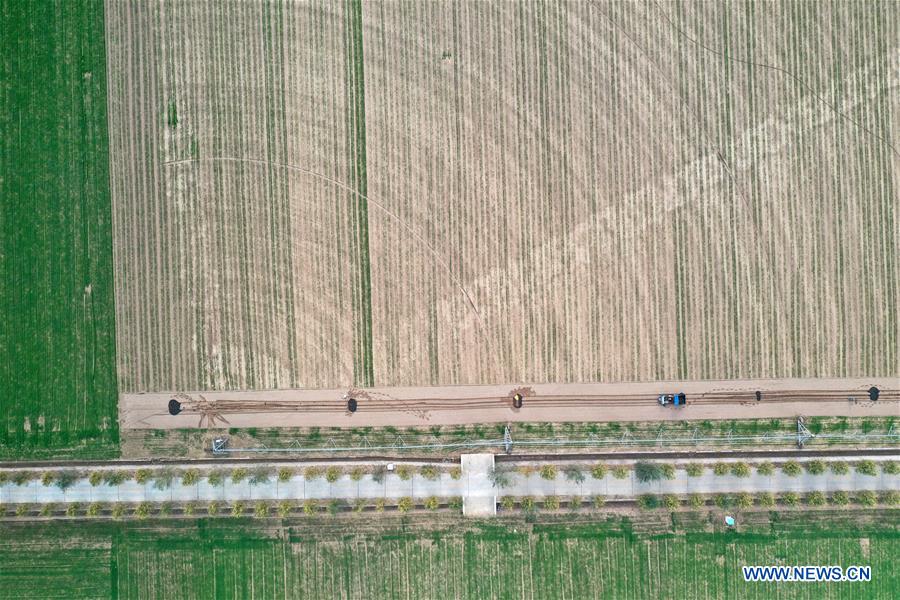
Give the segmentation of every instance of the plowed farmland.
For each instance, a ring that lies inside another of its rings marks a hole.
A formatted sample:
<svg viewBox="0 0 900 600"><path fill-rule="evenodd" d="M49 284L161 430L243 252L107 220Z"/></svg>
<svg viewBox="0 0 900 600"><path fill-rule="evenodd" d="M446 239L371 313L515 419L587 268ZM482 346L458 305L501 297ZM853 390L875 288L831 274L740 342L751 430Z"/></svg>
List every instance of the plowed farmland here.
<svg viewBox="0 0 900 600"><path fill-rule="evenodd" d="M124 391L439 384L515 381L582 381L895 375L898 363L897 112L900 107L899 8L896 3L420 2L275 3L249 2L108 2L107 19L120 385Z"/></svg>

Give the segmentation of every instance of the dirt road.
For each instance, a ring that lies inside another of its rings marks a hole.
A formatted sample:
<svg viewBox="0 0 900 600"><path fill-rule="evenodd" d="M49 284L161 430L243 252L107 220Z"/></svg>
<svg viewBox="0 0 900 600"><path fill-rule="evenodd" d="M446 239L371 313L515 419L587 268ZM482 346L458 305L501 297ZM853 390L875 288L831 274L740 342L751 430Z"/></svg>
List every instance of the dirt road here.
<svg viewBox="0 0 900 600"><path fill-rule="evenodd" d="M216 426L239 427L323 427L412 426L534 421L565 422L592 421L656 421L807 417L822 416L873 417L900 416L900 378L873 378L865 379L775 379L712 381L461 386L348 389L195 392L165 392L122 395L119 402L121 429L166 429ZM656 402L659 393L687 393L687 408L662 407ZM868 391L873 385L880 390L878 401L871 402ZM349 398L357 400L357 412L346 410ZM169 413L170 400L177 399L177 416ZM516 393L522 396L522 408L513 407Z"/></svg>

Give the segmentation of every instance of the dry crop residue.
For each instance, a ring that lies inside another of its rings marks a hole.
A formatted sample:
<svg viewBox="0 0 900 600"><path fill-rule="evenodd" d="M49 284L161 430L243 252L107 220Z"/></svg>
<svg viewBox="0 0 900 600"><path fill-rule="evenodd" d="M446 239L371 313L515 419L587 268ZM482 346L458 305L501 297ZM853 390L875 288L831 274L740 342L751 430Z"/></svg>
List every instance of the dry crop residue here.
<svg viewBox="0 0 900 600"><path fill-rule="evenodd" d="M122 391L453 384L510 381L609 381L896 375L897 341L896 151L890 146L898 98L897 4L826 2L814 4L632 3L371 3L280 5L259 2L189 4L109 3L111 177L115 220L118 352Z"/></svg>

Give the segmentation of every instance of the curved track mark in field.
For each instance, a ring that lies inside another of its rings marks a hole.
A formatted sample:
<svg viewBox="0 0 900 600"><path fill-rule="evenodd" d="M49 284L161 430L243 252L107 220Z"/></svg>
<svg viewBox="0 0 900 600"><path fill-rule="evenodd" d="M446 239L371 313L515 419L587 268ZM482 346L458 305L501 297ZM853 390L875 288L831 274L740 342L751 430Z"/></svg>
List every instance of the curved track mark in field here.
<svg viewBox="0 0 900 600"><path fill-rule="evenodd" d="M675 31L694 45L708 52L737 63L776 71L786 76L794 81L838 116L848 121L889 148L894 154L900 157L900 153L889 141L870 130L847 114L841 112L824 98L813 88L793 73L781 67L730 56L722 52L707 46L693 38L678 27L672 20L667 12L654 0L653 4Z"/></svg>
<svg viewBox="0 0 900 600"><path fill-rule="evenodd" d="M714 150L721 165L731 182L735 193L741 200L749 216L754 214L753 207L743 186L738 182L732 167L725 158L724 149L717 144L709 131L696 107L680 100L697 125L699 133L705 138L710 147ZM600 9L601 16L626 37L633 46L638 49L677 95L677 87L670 77L669 78L655 59L624 29L604 11ZM768 245L761 242L765 237L756 219L750 219L756 232L755 240L757 249L766 256L767 261L765 265L769 271L769 281L771 286L775 282L776 264L774 257ZM597 3L591 0L591 5L597 7Z"/></svg>
<svg viewBox="0 0 900 600"><path fill-rule="evenodd" d="M405 221L381 203L340 181L315 171L291 164L255 158L225 157L206 157L204 158L190 158L162 162L163 166L170 166L201 162L209 162L213 161L247 163L278 166L286 169L300 172L320 179L356 196L365 198L367 202L375 206L399 224L417 241L429 250L432 256L445 270L453 282L463 294L476 317L482 336L490 347L489 352L493 355L498 373L498 377L502 377L502 373L492 341L486 330L484 322L471 296L461 281L452 271L447 263L432 245L420 235Z"/></svg>

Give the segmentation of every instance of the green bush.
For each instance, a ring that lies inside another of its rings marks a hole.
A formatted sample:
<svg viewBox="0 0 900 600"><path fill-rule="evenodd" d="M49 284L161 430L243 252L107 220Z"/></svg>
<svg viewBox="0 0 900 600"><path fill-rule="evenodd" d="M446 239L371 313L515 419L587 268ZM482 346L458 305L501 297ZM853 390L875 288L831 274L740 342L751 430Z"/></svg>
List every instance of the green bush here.
<svg viewBox="0 0 900 600"><path fill-rule="evenodd" d="M890 475L895 475L900 474L900 462L896 461L890 461L882 463L882 467L883 473Z"/></svg>
<svg viewBox="0 0 900 600"><path fill-rule="evenodd" d="M421 467L419 471L421 476L428 480L435 480L439 477L439 472L437 468L431 465L426 465Z"/></svg>
<svg viewBox="0 0 900 600"><path fill-rule="evenodd" d="M738 494L736 498L736 503L739 508L745 509L749 508L753 506L754 502L753 496L749 493L744 492Z"/></svg>
<svg viewBox="0 0 900 600"><path fill-rule="evenodd" d="M584 473L582 469L575 465L570 465L565 468L564 473L565 478L569 481L571 481L579 484L584 482L586 478Z"/></svg>
<svg viewBox="0 0 900 600"><path fill-rule="evenodd" d="M431 510L435 510L439 508L440 502L438 498L434 496L429 496L431 497L426 498L424 502L424 508Z"/></svg>
<svg viewBox="0 0 900 600"><path fill-rule="evenodd" d="M877 504L877 498L876 494L872 491L861 491L856 494L856 502L863 506L873 506Z"/></svg>
<svg viewBox="0 0 900 600"><path fill-rule="evenodd" d="M409 497L403 497L398 500L397 508L400 513L405 513L409 511L413 508L413 500Z"/></svg>
<svg viewBox="0 0 900 600"><path fill-rule="evenodd" d="M174 470L166 468L155 473L153 487L159 490L165 490L171 487L175 475Z"/></svg>
<svg viewBox="0 0 900 600"><path fill-rule="evenodd" d="M248 469L241 467L237 467L232 470L230 477L233 483L237 484L241 482L248 477ZM241 505L241 509L243 510L243 505Z"/></svg>
<svg viewBox="0 0 900 600"><path fill-rule="evenodd" d="M799 504L799 494L792 492L788 492L781 495L781 501L785 506L795 506Z"/></svg>
<svg viewBox="0 0 900 600"><path fill-rule="evenodd" d="M488 477L492 484L492 486L498 489L502 489L511 486L510 474L507 470L499 468L495 468L488 472Z"/></svg>
<svg viewBox="0 0 900 600"><path fill-rule="evenodd" d="M311 466L304 469L304 478L309 481L316 480L324 475L324 471L321 467Z"/></svg>
<svg viewBox="0 0 900 600"><path fill-rule="evenodd" d="M688 502L691 507L698 508L705 506L706 500L703 495L699 494L691 494L688 498Z"/></svg>
<svg viewBox="0 0 900 600"><path fill-rule="evenodd" d="M594 508L599 509L604 507L606 503L606 498L601 495L597 495L592 498L592 501Z"/></svg>
<svg viewBox="0 0 900 600"><path fill-rule="evenodd" d="M199 480L200 476L198 470L194 469L187 469L181 473L181 481L182 485L187 486L195 485Z"/></svg>
<svg viewBox="0 0 900 600"><path fill-rule="evenodd" d="M134 479L137 483L142 485L148 482L152 474L150 470L141 468L135 471Z"/></svg>
<svg viewBox="0 0 900 600"><path fill-rule="evenodd" d="M765 476L771 476L774 472L774 465L770 462L762 462L757 465L756 469L758 474Z"/></svg>
<svg viewBox="0 0 900 600"><path fill-rule="evenodd" d="M325 478L328 483L334 483L338 481L342 474L342 469L337 466L329 466L326 470Z"/></svg>
<svg viewBox="0 0 900 600"><path fill-rule="evenodd" d="M551 465L543 465L540 469L540 477L546 480L551 481L555 480L558 476L558 472L555 466Z"/></svg>
<svg viewBox="0 0 900 600"><path fill-rule="evenodd" d="M103 481L103 473L98 471L94 471L89 474L88 481L92 487L96 487L100 485Z"/></svg>
<svg viewBox="0 0 900 600"><path fill-rule="evenodd" d="M46 487L48 487L52 485L57 475L54 472L46 471L41 474L41 484Z"/></svg>
<svg viewBox="0 0 900 600"><path fill-rule="evenodd" d="M254 510L255 516L258 518L267 518L269 515L269 507L268 503L261 501L256 503Z"/></svg>
<svg viewBox="0 0 900 600"><path fill-rule="evenodd" d="M728 463L720 462L716 462L713 467L713 471L716 476L723 476L729 473L730 468Z"/></svg>
<svg viewBox="0 0 900 600"><path fill-rule="evenodd" d="M48 517L52 515L55 509L55 505L52 503L49 503L42 505L41 509L39 513L41 517Z"/></svg>
<svg viewBox="0 0 900 600"><path fill-rule="evenodd" d="M386 474L386 470L384 466L379 465L374 468L372 475L372 480L376 483L382 483Z"/></svg>
<svg viewBox="0 0 900 600"><path fill-rule="evenodd" d="M151 513L151 508L150 504L146 502L142 502L135 508L134 513L138 519L143 520L149 517Z"/></svg>
<svg viewBox="0 0 900 600"><path fill-rule="evenodd" d="M462 497L456 496L450 498L448 502L449 508L457 511L462 509L463 503Z"/></svg>
<svg viewBox="0 0 900 600"><path fill-rule="evenodd" d="M569 509L574 511L578 510L582 507L583 503L583 497L576 495L569 498L568 505Z"/></svg>
<svg viewBox="0 0 900 600"><path fill-rule="evenodd" d="M806 497L806 503L810 506L822 506L826 504L826 498L824 494L820 491L815 491L810 493Z"/></svg>
<svg viewBox="0 0 900 600"><path fill-rule="evenodd" d="M79 475L72 471L62 471L56 476L55 483L56 487L64 491L70 487L79 479Z"/></svg>
<svg viewBox="0 0 900 600"><path fill-rule="evenodd" d="M713 499L715 505L721 509L725 509L731 507L733 503L733 499L729 495L725 494L716 494Z"/></svg>
<svg viewBox="0 0 900 600"><path fill-rule="evenodd" d="M244 514L245 510L245 506L243 502L239 501L233 504L231 508L231 517L240 517Z"/></svg>
<svg viewBox="0 0 900 600"><path fill-rule="evenodd" d="M547 496L543 498L542 507L546 510L554 511L559 509L560 503L559 499L555 496Z"/></svg>
<svg viewBox="0 0 900 600"><path fill-rule="evenodd" d="M533 511L535 508L535 502L533 498L529 496L521 497L520 505L523 510L527 512Z"/></svg>
<svg viewBox="0 0 900 600"><path fill-rule="evenodd" d="M104 472L104 482L110 486L116 486L120 485L131 478L131 474L125 471L112 470Z"/></svg>
<svg viewBox="0 0 900 600"><path fill-rule="evenodd" d="M170 515L172 511L172 507L171 503L167 502L165 502L160 506L160 510L159 512L161 516L168 516Z"/></svg>
<svg viewBox="0 0 900 600"><path fill-rule="evenodd" d="M731 465L731 474L737 477L744 478L751 476L751 469L749 465L745 462L736 462Z"/></svg>
<svg viewBox="0 0 900 600"><path fill-rule="evenodd" d="M31 471L15 471L11 478L12 482L17 486L23 486L27 484L36 478L36 474Z"/></svg>
<svg viewBox="0 0 900 600"><path fill-rule="evenodd" d="M290 468L286 467L281 467L283 468L279 468L277 475L278 481L283 483L290 481L294 474L294 470Z"/></svg>
<svg viewBox="0 0 900 600"><path fill-rule="evenodd" d="M840 461L837 461L830 463L830 469L833 474L838 475L845 475L849 473L849 466L846 462Z"/></svg>
<svg viewBox="0 0 900 600"><path fill-rule="evenodd" d="M889 506L896 506L900 505L900 492L894 491L889 491L882 494L881 499L882 504Z"/></svg>
<svg viewBox="0 0 900 600"><path fill-rule="evenodd" d="M15 515L18 517L23 517L28 513L29 509L29 505L23 503L17 505L15 511Z"/></svg>
<svg viewBox="0 0 900 600"><path fill-rule="evenodd" d="M460 467L453 467L450 471L450 475L453 480L459 480L461 477L462 472Z"/></svg>
<svg viewBox="0 0 900 600"><path fill-rule="evenodd" d="M636 477L640 482L648 482L660 480L663 476L663 470L660 464L656 463L640 461L636 463L634 468Z"/></svg>
<svg viewBox="0 0 900 600"><path fill-rule="evenodd" d="M66 517L73 517L77 516L80 509L80 504L76 502L77 503L71 503L67 505L66 510Z"/></svg>
<svg viewBox="0 0 900 600"><path fill-rule="evenodd" d="M207 508L207 514L210 516L214 516L218 514L220 510L220 507L218 502L213 501L208 503Z"/></svg>
<svg viewBox="0 0 900 600"><path fill-rule="evenodd" d="M96 517L100 515L103 509L103 504L99 502L94 502L89 505L87 511L87 515L91 517Z"/></svg>
<svg viewBox="0 0 900 600"><path fill-rule="evenodd" d="M674 480L676 476L676 470L675 466L669 463L662 464L662 474L665 479L670 480Z"/></svg>
<svg viewBox="0 0 900 600"><path fill-rule="evenodd" d="M277 510L279 517L283 519L289 516L293 510L294 506L290 501L284 500L279 503Z"/></svg>
<svg viewBox="0 0 900 600"><path fill-rule="evenodd" d="M119 504L114 504L111 510L111 516L115 519L120 519L124 516L125 510L123 505Z"/></svg>
<svg viewBox="0 0 900 600"><path fill-rule="evenodd" d="M304 514L309 515L313 515L318 509L318 501L311 499L307 499L303 504L303 510Z"/></svg>
<svg viewBox="0 0 900 600"><path fill-rule="evenodd" d="M685 466L685 471L689 477L698 477L703 474L704 468L702 465L695 463L690 463Z"/></svg>
<svg viewBox="0 0 900 600"><path fill-rule="evenodd" d="M591 474L592 478L599 480L604 478L607 474L608 470L605 464L599 463L594 465L591 469Z"/></svg>
<svg viewBox="0 0 900 600"><path fill-rule="evenodd" d="M196 506L192 503L188 502L183 507L183 514L186 516L193 516L196 510Z"/></svg>
<svg viewBox="0 0 900 600"><path fill-rule="evenodd" d="M650 510L655 509L659 506L659 502L656 496L651 494L645 494L637 497L637 503L638 507L644 510Z"/></svg>
<svg viewBox="0 0 900 600"><path fill-rule="evenodd" d="M500 503L501 507L504 511L510 511L514 510L515 506L515 498L511 496L503 496Z"/></svg>
<svg viewBox="0 0 900 600"><path fill-rule="evenodd" d="M615 466L612 470L613 477L620 480L626 479L628 476L628 468L623 465L618 465L620 466Z"/></svg>
<svg viewBox="0 0 900 600"><path fill-rule="evenodd" d="M221 486L224 482L225 477L225 473L219 470L215 470L210 472L207 478L208 484L213 487L217 487Z"/></svg>
<svg viewBox="0 0 900 600"><path fill-rule="evenodd" d="M775 506L776 502L774 494L770 492L764 492L757 495L757 501L760 506L767 507L771 507Z"/></svg>
<svg viewBox="0 0 900 600"><path fill-rule="evenodd" d="M805 468L808 473L812 475L819 475L824 473L826 469L826 466L824 462L820 460L813 460L805 463Z"/></svg>
<svg viewBox="0 0 900 600"><path fill-rule="evenodd" d="M864 460L856 463L855 468L856 472L863 475L872 476L877 476L877 469L876 465L874 461L868 460Z"/></svg>
<svg viewBox="0 0 900 600"><path fill-rule="evenodd" d="M850 498L848 493L844 491L837 491L832 493L831 498L831 503L837 506L846 506L850 504Z"/></svg>
<svg viewBox="0 0 900 600"><path fill-rule="evenodd" d="M411 479L413 475L413 470L410 466L404 465L400 465L396 470L397 476L402 480L406 481Z"/></svg>
<svg viewBox="0 0 900 600"><path fill-rule="evenodd" d="M784 474L793 477L799 476L801 474L802 470L798 462L793 460L789 460L782 464L781 469Z"/></svg>
<svg viewBox="0 0 900 600"><path fill-rule="evenodd" d="M669 494L664 496L663 501L664 506L670 510L674 510L678 509L680 505L680 501L677 495Z"/></svg>
<svg viewBox="0 0 900 600"><path fill-rule="evenodd" d="M249 481L250 485L263 485L269 483L272 476L272 472L270 468L264 467L257 467L252 470L249 477Z"/></svg>

